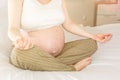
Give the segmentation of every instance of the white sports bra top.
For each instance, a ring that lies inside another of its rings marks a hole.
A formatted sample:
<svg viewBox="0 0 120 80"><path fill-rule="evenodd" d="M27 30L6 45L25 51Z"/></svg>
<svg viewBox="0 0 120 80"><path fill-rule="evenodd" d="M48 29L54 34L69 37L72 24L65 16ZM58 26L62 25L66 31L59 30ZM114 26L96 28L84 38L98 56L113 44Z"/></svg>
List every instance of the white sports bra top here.
<svg viewBox="0 0 120 80"><path fill-rule="evenodd" d="M42 4L36 0L24 0L23 8L22 12L21 21L21 26L23 30L30 31L40 29L51 28L49 27L58 26L60 25L64 22L65 18L64 13L62 7L62 0L50 0L52 1L47 4Z"/></svg>

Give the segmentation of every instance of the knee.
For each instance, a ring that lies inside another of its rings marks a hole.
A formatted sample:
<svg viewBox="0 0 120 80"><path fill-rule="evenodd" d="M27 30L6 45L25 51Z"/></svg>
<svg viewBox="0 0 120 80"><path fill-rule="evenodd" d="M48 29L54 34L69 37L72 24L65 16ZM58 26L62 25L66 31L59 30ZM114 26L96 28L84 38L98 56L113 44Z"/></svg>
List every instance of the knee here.
<svg viewBox="0 0 120 80"><path fill-rule="evenodd" d="M90 51L91 51L91 55L95 53L96 52L98 48L97 43L95 40L91 40Z"/></svg>

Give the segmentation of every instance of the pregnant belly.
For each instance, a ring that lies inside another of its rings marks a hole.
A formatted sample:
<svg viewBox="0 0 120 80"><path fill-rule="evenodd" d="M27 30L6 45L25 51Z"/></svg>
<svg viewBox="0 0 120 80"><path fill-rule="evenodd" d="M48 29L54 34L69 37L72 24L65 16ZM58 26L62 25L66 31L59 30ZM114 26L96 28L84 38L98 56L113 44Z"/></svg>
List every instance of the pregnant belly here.
<svg viewBox="0 0 120 80"><path fill-rule="evenodd" d="M60 53L64 46L64 32L62 28L60 27L53 27L51 28L40 30L28 32L29 37L34 45L40 46L39 47L53 56L56 56Z"/></svg>

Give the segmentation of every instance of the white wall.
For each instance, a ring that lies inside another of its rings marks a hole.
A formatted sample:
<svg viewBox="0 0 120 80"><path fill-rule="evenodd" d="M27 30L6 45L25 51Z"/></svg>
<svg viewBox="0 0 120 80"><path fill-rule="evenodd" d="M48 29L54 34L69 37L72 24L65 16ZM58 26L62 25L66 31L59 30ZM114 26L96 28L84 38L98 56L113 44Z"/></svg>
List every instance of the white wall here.
<svg viewBox="0 0 120 80"><path fill-rule="evenodd" d="M0 0L0 24L2 24L5 23L5 20L7 19L7 0ZM7 21L6 22L7 22ZM7 24L7 23L6 23Z"/></svg>
<svg viewBox="0 0 120 80"><path fill-rule="evenodd" d="M95 18L95 4L96 0L66 0L68 10L71 17L75 22L79 23L83 23L84 25L88 25L93 26L95 21L94 22Z"/></svg>
<svg viewBox="0 0 120 80"><path fill-rule="evenodd" d="M5 51L4 49L7 48L10 48L10 44L11 44L9 40L7 34L7 32L8 28L7 30L8 26L8 22L7 11L7 0L0 0L0 44L1 48L0 49L4 50ZM4 45L7 44L9 45ZM10 49L8 49L8 50L9 50Z"/></svg>
<svg viewBox="0 0 120 80"><path fill-rule="evenodd" d="M88 25L93 26L94 24L94 17L95 13L94 15L95 9L95 0L66 0L68 11L73 21L75 21L77 23L83 23L84 25ZM7 15L7 0L0 0L0 18L1 18L6 15Z"/></svg>
<svg viewBox="0 0 120 80"><path fill-rule="evenodd" d="M0 7L2 7L6 5L7 1L8 0L0 0Z"/></svg>

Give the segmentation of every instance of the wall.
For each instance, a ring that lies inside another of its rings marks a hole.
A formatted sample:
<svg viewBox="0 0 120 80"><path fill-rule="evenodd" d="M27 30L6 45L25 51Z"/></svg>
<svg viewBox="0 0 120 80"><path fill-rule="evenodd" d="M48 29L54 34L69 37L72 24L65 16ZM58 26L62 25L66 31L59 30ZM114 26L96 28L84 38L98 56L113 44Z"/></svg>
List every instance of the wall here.
<svg viewBox="0 0 120 80"><path fill-rule="evenodd" d="M0 7L5 6L7 2L7 0L0 0Z"/></svg>
<svg viewBox="0 0 120 80"><path fill-rule="evenodd" d="M94 17L95 13L94 15L95 9L95 0L66 0L66 2L69 14L71 17L74 22L75 20L75 22L80 24L81 23L85 24L83 25L88 25L93 26L94 24L94 19L95 21ZM0 17L4 17L2 16L6 15L7 10L6 6L7 8L6 4L7 6L7 0L0 0L0 11L3 11L1 12L0 13ZM2 8L1 10L1 7L6 7L4 9Z"/></svg>
<svg viewBox="0 0 120 80"><path fill-rule="evenodd" d="M8 23L8 17L7 17L7 0L0 0L0 45L1 47L0 48L1 50L4 50L6 52L6 50L9 50L11 42L10 42L10 40L8 39L7 32L8 30L7 27L8 27L8 24L7 23ZM8 45L5 45L5 44L8 44ZM8 49L7 49L8 48Z"/></svg>
<svg viewBox="0 0 120 80"><path fill-rule="evenodd" d="M1 25L3 25L3 24L7 26L7 0L0 0L0 23L0 27L3 27Z"/></svg>
<svg viewBox="0 0 120 80"><path fill-rule="evenodd" d="M93 26L94 26L95 22L94 19L95 21L95 4L96 0L66 0L66 2L69 14L71 16L72 20L78 23L83 23L84 25Z"/></svg>

